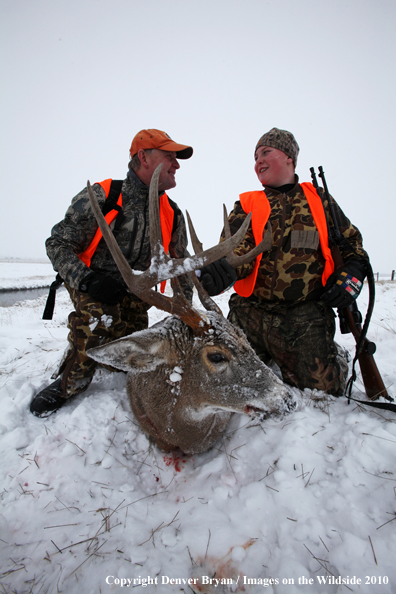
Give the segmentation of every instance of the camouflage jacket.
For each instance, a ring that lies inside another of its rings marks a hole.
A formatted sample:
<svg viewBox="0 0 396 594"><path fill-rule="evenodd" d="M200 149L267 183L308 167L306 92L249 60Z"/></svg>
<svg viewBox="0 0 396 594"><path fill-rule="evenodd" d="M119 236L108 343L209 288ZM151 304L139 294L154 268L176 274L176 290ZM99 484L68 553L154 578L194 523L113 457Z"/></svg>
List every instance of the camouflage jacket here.
<svg viewBox="0 0 396 594"><path fill-rule="evenodd" d="M47 254L54 268L69 286L78 290L82 279L91 271L110 275L122 282L122 277L102 237L92 258L90 269L78 257L90 244L98 228L96 220L90 206L87 190L86 188L74 197L64 219L53 227L51 235L46 241ZM118 245L132 268L141 271L146 270L150 264L151 255L149 233L149 214L148 187L130 170L122 185L122 216L122 220L116 235ZM175 258L184 257L187 245L187 237L184 217L176 203L168 199L175 213L173 230L169 250L170 255ZM184 276L179 279L187 298L192 299L192 283ZM99 184L91 186L102 208L105 201L105 192ZM110 225L113 229L117 219Z"/></svg>
<svg viewBox="0 0 396 594"><path fill-rule="evenodd" d="M283 193L271 188L264 188L271 207L271 213L267 226L271 225L272 246L269 251L263 253L254 290L249 300L263 300L274 303L285 302L291 303L319 299L323 291L322 276L324 268L324 260L319 241L319 235L305 196L296 176L296 183L290 191ZM333 204L340 231L348 240L354 252L341 253L345 262L350 258L360 260L361 268L365 272L368 257L362 246L362 238L359 231L344 214L334 199ZM231 233L234 234L247 216L243 210L239 201L237 201L229 217ZM239 247L235 250L235 254L242 255L254 247L255 242L250 224L248 231ZM252 272L255 260L237 269L237 279L244 279ZM326 215L331 225L332 221L327 202L325 201Z"/></svg>

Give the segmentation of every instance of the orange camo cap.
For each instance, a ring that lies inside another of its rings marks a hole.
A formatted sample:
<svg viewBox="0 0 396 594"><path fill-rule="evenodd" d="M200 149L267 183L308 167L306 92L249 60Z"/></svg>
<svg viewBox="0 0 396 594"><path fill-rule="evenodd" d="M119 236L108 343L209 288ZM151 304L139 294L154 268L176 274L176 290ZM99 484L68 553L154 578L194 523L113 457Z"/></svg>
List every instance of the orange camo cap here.
<svg viewBox="0 0 396 594"><path fill-rule="evenodd" d="M192 147L174 142L167 133L156 129L145 129L137 133L133 139L130 150L130 154L132 158L141 149L158 149L168 151L176 152L176 157L179 159L189 159L193 153Z"/></svg>

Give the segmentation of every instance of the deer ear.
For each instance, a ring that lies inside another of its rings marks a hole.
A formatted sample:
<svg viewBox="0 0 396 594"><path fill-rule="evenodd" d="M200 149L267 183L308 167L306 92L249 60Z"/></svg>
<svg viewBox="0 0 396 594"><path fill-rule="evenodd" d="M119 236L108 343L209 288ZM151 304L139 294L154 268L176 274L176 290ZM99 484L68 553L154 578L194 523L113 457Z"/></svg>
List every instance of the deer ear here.
<svg viewBox="0 0 396 594"><path fill-rule="evenodd" d="M151 328L114 341L88 350L87 353L89 357L98 362L128 372L144 372L154 370L157 366L168 362L168 358L169 349L165 348L165 344L167 340L165 333Z"/></svg>

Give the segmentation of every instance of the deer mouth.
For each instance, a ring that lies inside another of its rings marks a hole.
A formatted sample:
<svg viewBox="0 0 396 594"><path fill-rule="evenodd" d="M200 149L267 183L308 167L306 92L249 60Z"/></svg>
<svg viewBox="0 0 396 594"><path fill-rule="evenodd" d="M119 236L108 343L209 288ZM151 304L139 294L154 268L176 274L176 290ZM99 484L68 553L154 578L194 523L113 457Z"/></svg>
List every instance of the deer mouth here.
<svg viewBox="0 0 396 594"><path fill-rule="evenodd" d="M268 415L268 411L264 411L264 410L252 405L245 405L244 410L245 414L252 416L259 416L264 419Z"/></svg>
<svg viewBox="0 0 396 594"><path fill-rule="evenodd" d="M260 411L260 409L254 406L250 405L246 405L244 408L244 412L247 414L258 412Z"/></svg>
<svg viewBox="0 0 396 594"><path fill-rule="evenodd" d="M244 406L244 413L251 416L259 417L261 421L273 416L280 416L291 413L296 409L297 403L294 398L291 397L284 400L281 407L277 408L276 410L266 409L261 408L252 404L248 404Z"/></svg>

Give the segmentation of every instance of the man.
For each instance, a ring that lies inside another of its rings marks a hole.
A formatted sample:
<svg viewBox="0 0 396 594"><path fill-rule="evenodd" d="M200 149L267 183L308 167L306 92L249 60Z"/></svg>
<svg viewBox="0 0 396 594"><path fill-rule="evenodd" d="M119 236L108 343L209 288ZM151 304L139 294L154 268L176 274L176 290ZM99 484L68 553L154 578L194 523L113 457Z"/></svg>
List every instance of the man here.
<svg viewBox="0 0 396 594"><path fill-rule="evenodd" d="M264 192L248 192L241 195L229 218L231 233L235 233L251 210L252 220L243 242L234 253L240 255L253 248L261 239L264 232L270 234L270 248L254 261L238 268L236 272L235 294L230 297L228 319L235 325L243 329L259 357L267 364L272 360L280 367L284 381L301 389L308 388L321 390L337 396L343 394L348 370L346 358L334 341L335 327L335 315L332 308L349 306L358 295L365 277L368 257L362 246L362 240L359 230L351 224L337 204L333 203L340 231L349 243L351 249L341 248L344 266L335 272L328 243L325 213L331 226L333 224L327 202L323 205L311 184L300 185L295 170L299 148L294 136L288 131L273 128L259 139L255 149L255 171L259 180L264 187ZM202 282L213 295L221 292L235 280L232 271L224 259L202 270Z"/></svg>
<svg viewBox="0 0 396 594"><path fill-rule="evenodd" d="M69 347L60 368L57 380L35 396L30 407L31 412L37 416L44 416L60 407L71 397L86 390L92 379L97 364L85 354L88 349L148 327L148 305L129 292L101 234L97 235L98 225L91 209L86 187L73 200L63 220L55 226L46 242L47 254L55 269L61 276L69 293L75 309L68 317ZM158 165L162 163L159 181L160 212L162 230L167 225L169 245L165 246L173 258L184 257L187 244L187 237L184 217L176 204L163 193L176 186L175 175L180 166L178 160L191 158L193 151L191 147L174 142L165 132L153 129L141 130L132 141L128 174L117 191L111 212L114 216L111 226L123 253L134 270L146 270L150 264L149 214L148 193L152 175ZM92 186L101 208L105 208L111 179ZM192 301L192 285L186 277L180 277L182 288L187 298Z"/></svg>

